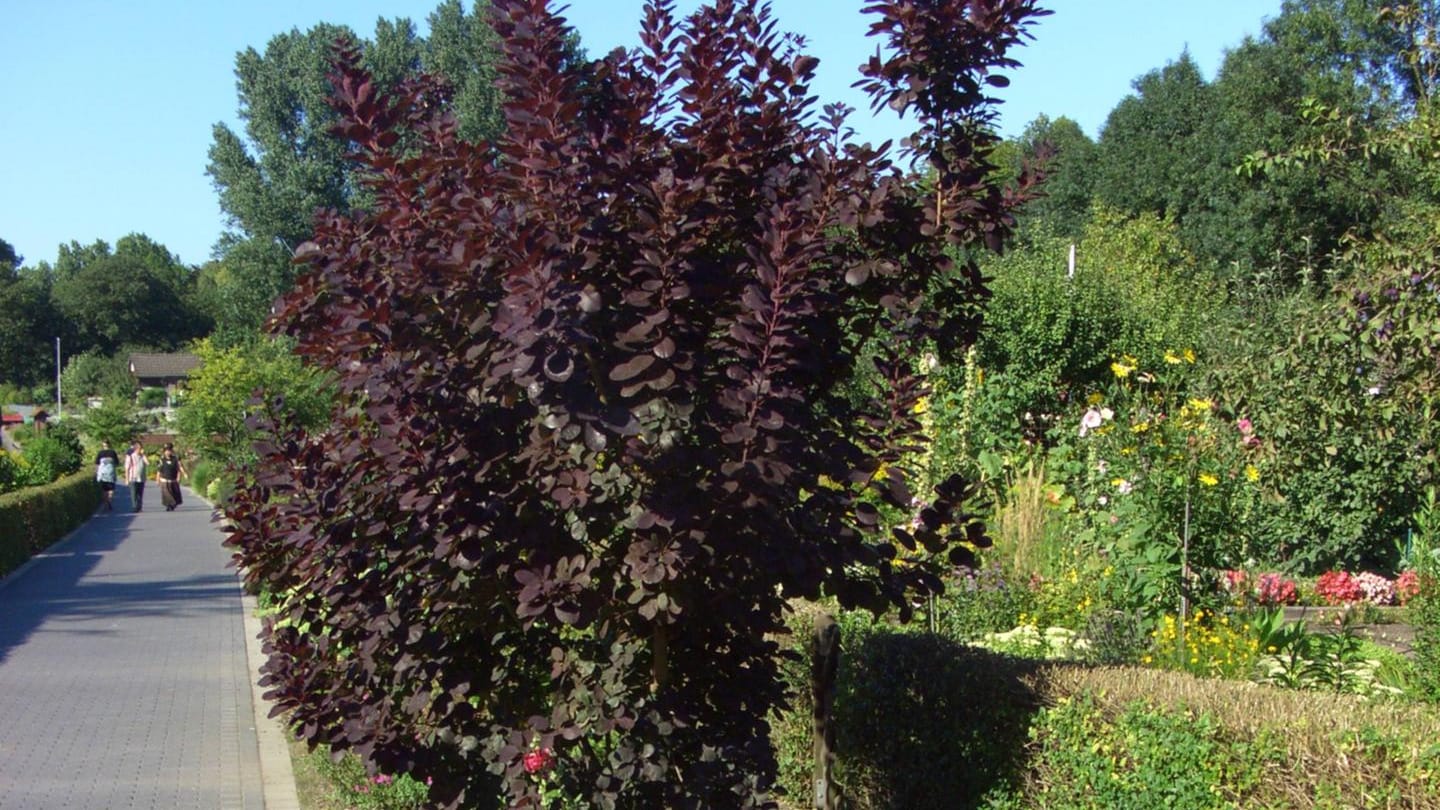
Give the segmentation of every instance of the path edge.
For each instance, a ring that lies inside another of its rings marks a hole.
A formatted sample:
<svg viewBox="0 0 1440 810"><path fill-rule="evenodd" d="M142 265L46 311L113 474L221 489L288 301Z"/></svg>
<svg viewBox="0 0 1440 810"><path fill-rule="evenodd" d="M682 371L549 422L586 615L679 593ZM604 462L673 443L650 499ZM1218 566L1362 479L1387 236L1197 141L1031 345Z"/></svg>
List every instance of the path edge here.
<svg viewBox="0 0 1440 810"><path fill-rule="evenodd" d="M263 805L266 810L301 810L290 754L287 734L280 720L269 715L269 709L273 704L263 696L263 689L259 684L261 677L260 668L265 660L259 639L262 632L258 603L254 596L245 591L241 580L240 584L246 654L254 722L260 763ZM223 520L223 515L212 502L187 487L188 491L199 501L208 505L212 511L212 517L218 521Z"/></svg>

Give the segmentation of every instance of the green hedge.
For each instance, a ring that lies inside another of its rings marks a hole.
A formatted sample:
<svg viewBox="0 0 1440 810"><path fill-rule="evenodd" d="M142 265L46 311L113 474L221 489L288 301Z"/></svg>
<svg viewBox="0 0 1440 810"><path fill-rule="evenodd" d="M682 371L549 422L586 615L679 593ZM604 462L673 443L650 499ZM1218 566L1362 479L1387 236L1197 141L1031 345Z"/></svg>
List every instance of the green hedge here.
<svg viewBox="0 0 1440 810"><path fill-rule="evenodd" d="M100 501L100 493L91 471L81 471L62 478L49 484L0 495L0 576L7 574L87 520L96 510Z"/></svg>
<svg viewBox="0 0 1440 810"><path fill-rule="evenodd" d="M1282 689L1151 669L1026 661L973 649L919 629L872 622L864 615L840 612L841 654L834 711L837 727L835 777L847 810L922 810L952 808L1081 810L1256 807L1261 808L1440 807L1440 713L1429 705L1366 700L1352 695ZM786 675L796 697L788 710L772 719L772 741L779 760L784 809L810 807L809 642L814 615L808 608L792 618L786 646L798 655L786 661Z"/></svg>

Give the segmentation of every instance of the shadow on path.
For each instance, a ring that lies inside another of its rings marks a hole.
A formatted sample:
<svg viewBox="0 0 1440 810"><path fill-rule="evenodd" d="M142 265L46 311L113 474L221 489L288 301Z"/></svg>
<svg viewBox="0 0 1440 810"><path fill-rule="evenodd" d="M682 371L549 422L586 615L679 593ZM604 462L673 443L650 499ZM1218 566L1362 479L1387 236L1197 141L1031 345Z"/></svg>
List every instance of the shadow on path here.
<svg viewBox="0 0 1440 810"><path fill-rule="evenodd" d="M90 629L73 631L93 635L95 619L161 615L195 611L214 612L231 609L222 597L235 592L234 574L200 574L194 577L159 579L147 577L144 564L134 561L97 574L96 568L125 542L143 542L146 533L166 530L162 527L136 525L141 514L132 510L128 488L117 488L113 512L103 509L64 540L34 556L29 563L0 582L0 664L6 660L12 650L22 644L41 626L53 620L57 623L50 629L64 632L66 624L90 624ZM176 511L208 510L202 503L187 503ZM156 560L155 568L167 567L167 560Z"/></svg>

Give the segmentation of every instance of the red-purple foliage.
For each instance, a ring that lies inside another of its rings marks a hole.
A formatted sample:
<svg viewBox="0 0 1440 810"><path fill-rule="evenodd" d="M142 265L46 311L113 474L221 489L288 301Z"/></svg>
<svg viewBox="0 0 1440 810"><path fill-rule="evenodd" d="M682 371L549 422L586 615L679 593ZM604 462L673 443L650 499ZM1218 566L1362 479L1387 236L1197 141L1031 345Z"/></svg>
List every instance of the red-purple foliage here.
<svg viewBox="0 0 1440 810"><path fill-rule="evenodd" d="M613 54L577 75L562 68L564 27L541 0L496 0L508 134L488 149L459 142L440 89L420 81L383 100L351 51L338 58L335 103L375 196L374 213L320 218L315 238L296 253L307 269L275 318L311 362L335 371L340 392L330 429L308 436L262 416L261 462L231 505L232 542L251 582L277 595L278 615L267 625L265 683L307 741L357 751L379 770L432 778L437 805L538 807L526 754L553 752L550 780L589 807L694 808L769 806L775 768L766 716L786 699L776 670L787 599L836 595L843 605L908 612L912 594L937 590L946 549L960 563L985 530L963 506L975 487L956 478L942 484L914 528L889 529L879 509L910 507L905 469L923 438L914 407L926 390L914 359L929 345L949 356L974 339L984 287L975 265L950 258L1002 240L1031 177L1009 193L995 186L985 87L1038 10L1032 0L908 0L870 5L892 55L864 68L871 97L920 116L912 150L932 168L926 183L897 171L880 152L844 143L838 108L816 120L807 86L816 62L779 34L761 2L719 2L677 22L667 2L647 7L639 51ZM864 399L843 388L873 353L876 394ZM920 545L936 556L896 566L897 549Z"/></svg>

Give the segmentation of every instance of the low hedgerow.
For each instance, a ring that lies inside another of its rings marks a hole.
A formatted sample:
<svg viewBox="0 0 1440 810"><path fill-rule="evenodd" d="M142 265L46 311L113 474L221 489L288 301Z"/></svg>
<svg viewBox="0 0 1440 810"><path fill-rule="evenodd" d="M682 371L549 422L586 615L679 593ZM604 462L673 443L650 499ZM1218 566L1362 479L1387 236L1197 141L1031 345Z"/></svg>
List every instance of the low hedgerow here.
<svg viewBox="0 0 1440 810"><path fill-rule="evenodd" d="M1325 692L1297 691L1146 668L1029 661L979 651L935 635L841 613L842 647L834 714L837 724L835 776L848 808L1035 807L1065 808L1236 807L1334 808L1353 807L1439 808L1440 716L1432 707ZM809 643L814 614L803 610L793 619L790 645L801 653L786 670L798 699L772 726L789 807L807 806L811 793Z"/></svg>
<svg viewBox="0 0 1440 810"><path fill-rule="evenodd" d="M100 494L90 471L81 471L41 486L31 487L0 496L0 575L4 575L22 564L34 554L60 539L91 516L99 505Z"/></svg>
<svg viewBox="0 0 1440 810"><path fill-rule="evenodd" d="M867 613L840 613L841 647L834 711L837 728L835 777L848 808L926 808L978 806L993 790L1004 790L1021 763L1030 715L1040 708L1033 683L1040 663L983 651L913 627L899 627L871 620ZM780 784L787 790L789 806L806 806L812 790L810 660L808 647L813 637L814 611L800 611L791 620L792 642L807 650L785 670L797 698L795 704L772 724L772 735L780 761Z"/></svg>

